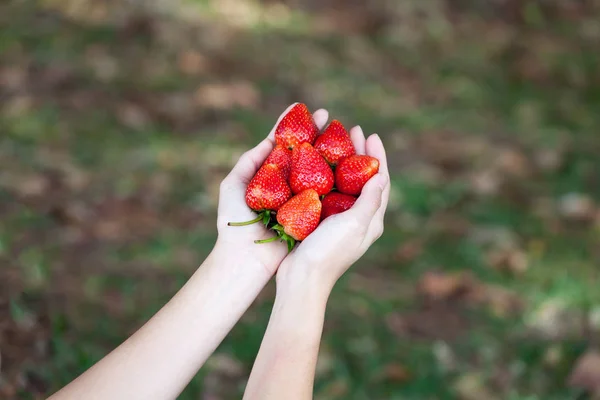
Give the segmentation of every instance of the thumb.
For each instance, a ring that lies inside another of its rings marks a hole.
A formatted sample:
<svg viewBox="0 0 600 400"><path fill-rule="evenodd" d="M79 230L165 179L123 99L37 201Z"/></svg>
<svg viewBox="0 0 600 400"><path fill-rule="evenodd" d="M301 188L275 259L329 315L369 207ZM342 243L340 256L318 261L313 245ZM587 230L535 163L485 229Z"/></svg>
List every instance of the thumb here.
<svg viewBox="0 0 600 400"><path fill-rule="evenodd" d="M387 176L384 174L378 173L367 182L363 188L360 196L349 212L362 224L368 225L381 205L383 191L387 183Z"/></svg>

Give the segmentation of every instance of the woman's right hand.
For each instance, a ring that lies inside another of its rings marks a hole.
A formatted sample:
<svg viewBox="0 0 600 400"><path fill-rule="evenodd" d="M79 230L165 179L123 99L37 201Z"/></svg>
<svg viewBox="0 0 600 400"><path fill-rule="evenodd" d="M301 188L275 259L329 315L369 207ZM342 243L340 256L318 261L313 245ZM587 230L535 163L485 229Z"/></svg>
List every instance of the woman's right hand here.
<svg viewBox="0 0 600 400"><path fill-rule="evenodd" d="M326 218L313 233L312 233L287 256L279 268L277 275L277 292L307 284L313 289L321 290L326 297L335 283L354 262L358 260L381 235L384 228L384 216L387 206L390 190L390 182L384 145L378 135L373 134L366 140L360 127L355 127L350 132L357 154L367 154L380 160L380 171L366 183L360 196L352 208L345 212Z"/></svg>

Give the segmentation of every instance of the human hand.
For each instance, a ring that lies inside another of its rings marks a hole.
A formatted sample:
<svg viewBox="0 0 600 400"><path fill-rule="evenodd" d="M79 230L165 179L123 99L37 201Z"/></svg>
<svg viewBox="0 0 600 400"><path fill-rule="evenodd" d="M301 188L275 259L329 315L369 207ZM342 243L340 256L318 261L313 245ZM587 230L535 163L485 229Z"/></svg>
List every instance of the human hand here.
<svg viewBox="0 0 600 400"><path fill-rule="evenodd" d="M259 246L253 242L258 239L265 239L273 235L260 223L233 228L226 225L230 222L247 221L256 218L256 214L246 205L245 194L248 184L269 154L275 145L274 131L281 120L295 104L292 104L287 110L283 112L267 137L255 147L242 155L228 176L221 182L220 189L217 224L218 238L216 247L227 253L233 253L241 255L245 260L259 262L269 274L273 275L288 252L286 247L278 243L267 243ZM328 114L327 110L319 109L312 115L319 129L323 129L328 119Z"/></svg>
<svg viewBox="0 0 600 400"><path fill-rule="evenodd" d="M313 288L322 289L327 295L341 275L382 235L384 226L384 216L387 206L390 190L390 181L385 151L384 147L378 135L372 134L366 141L361 127L355 127L350 132L357 154L366 154L380 160L380 171L366 183L360 196L352 208L345 212L331 216L322 221L318 228L313 232L289 254L282 263L277 274L278 291L307 284Z"/></svg>

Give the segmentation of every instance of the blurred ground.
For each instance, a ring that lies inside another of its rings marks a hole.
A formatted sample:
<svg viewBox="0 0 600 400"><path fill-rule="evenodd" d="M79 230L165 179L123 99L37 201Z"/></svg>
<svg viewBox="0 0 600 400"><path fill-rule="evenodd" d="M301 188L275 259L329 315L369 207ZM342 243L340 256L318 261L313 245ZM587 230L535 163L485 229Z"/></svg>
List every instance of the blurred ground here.
<svg viewBox="0 0 600 400"><path fill-rule="evenodd" d="M316 399L501 399L524 400L582 399L600 395L600 357L596 350L600 325L600 4L599 0L545 1L506 0L356 1L326 0L253 1L215 0L177 1L13 0L0 5L0 398L43 398L77 376L124 339L171 297L208 252L215 236L214 222L217 186L240 154L267 133L277 115L292 101L304 101L313 109L324 107L348 126L360 123L367 132L379 132L388 148L394 188L384 236L338 285L330 301L316 387ZM268 319L273 294L270 286L180 398L214 400L239 398Z"/></svg>

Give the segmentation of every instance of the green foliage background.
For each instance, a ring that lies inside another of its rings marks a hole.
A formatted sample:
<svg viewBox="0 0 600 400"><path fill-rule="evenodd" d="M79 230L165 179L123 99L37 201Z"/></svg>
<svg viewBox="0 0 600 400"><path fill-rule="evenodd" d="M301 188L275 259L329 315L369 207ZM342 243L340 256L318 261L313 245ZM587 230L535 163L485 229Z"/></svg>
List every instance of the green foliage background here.
<svg viewBox="0 0 600 400"><path fill-rule="evenodd" d="M600 3L596 1L368 1L196 1L127 3L78 0L16 0L0 3L0 349L2 356L0 398L43 398L71 380L127 337L170 298L205 257L213 242L217 186L241 153L262 138L288 104L300 100L315 109L323 107L349 127L359 123L366 132L379 132L388 150L394 186L384 236L336 287L329 305L315 392L316 399L576 399L585 389L567 385L577 359L597 343L600 309L598 284L600 208ZM239 399L266 325L273 299L273 286L268 287L180 398Z"/></svg>

